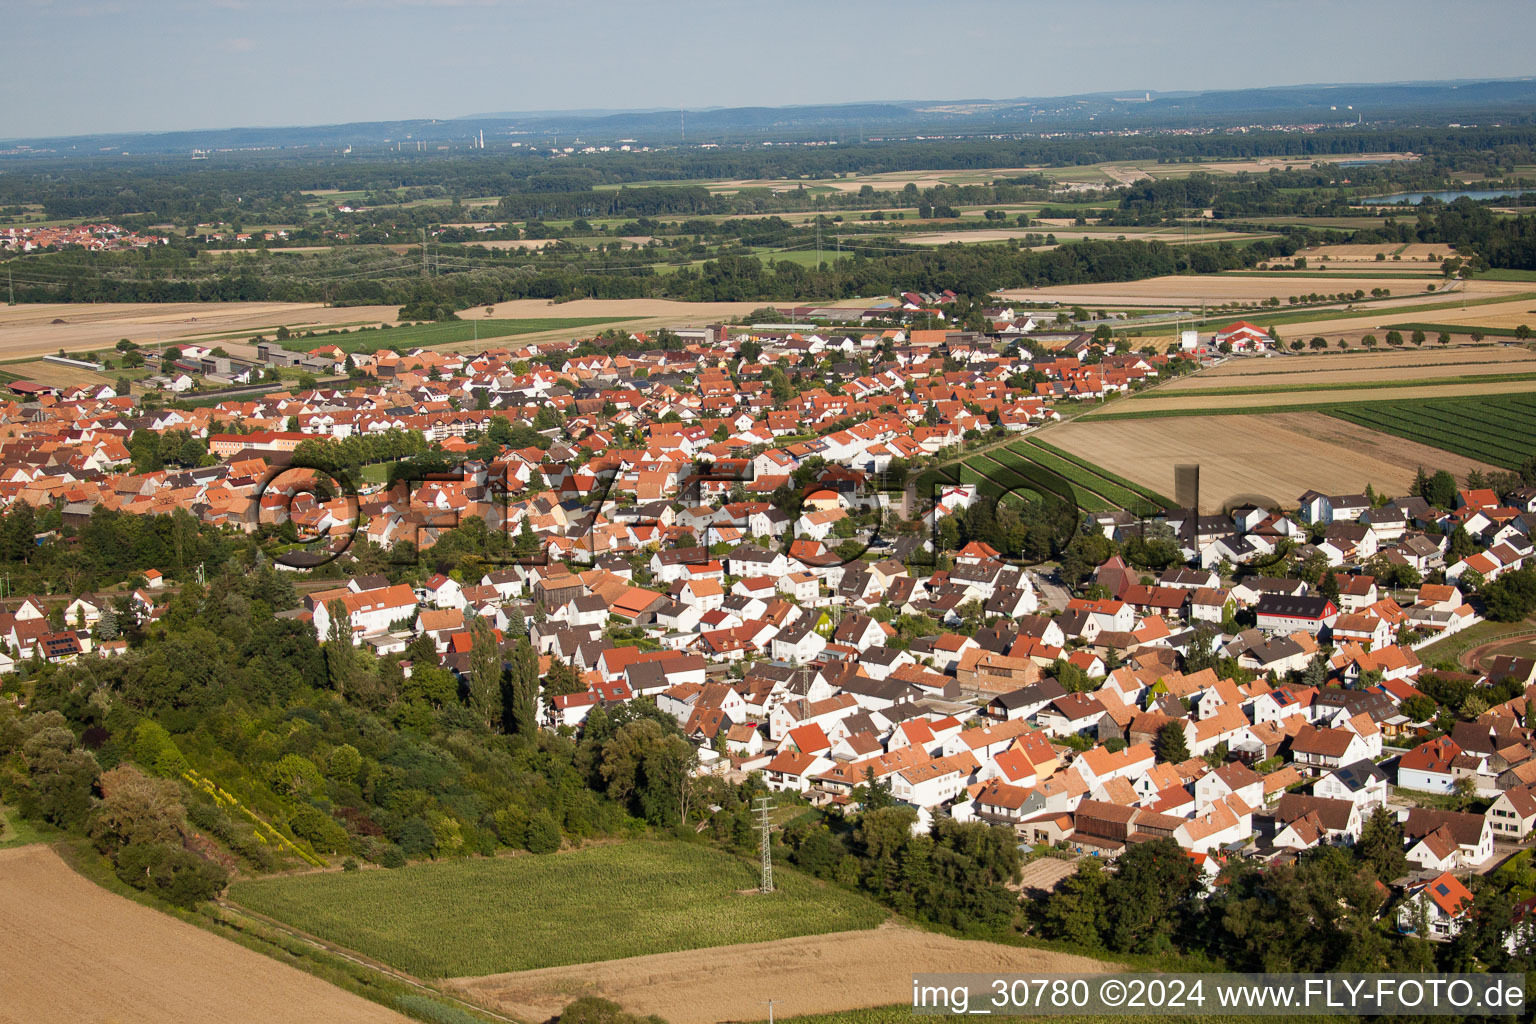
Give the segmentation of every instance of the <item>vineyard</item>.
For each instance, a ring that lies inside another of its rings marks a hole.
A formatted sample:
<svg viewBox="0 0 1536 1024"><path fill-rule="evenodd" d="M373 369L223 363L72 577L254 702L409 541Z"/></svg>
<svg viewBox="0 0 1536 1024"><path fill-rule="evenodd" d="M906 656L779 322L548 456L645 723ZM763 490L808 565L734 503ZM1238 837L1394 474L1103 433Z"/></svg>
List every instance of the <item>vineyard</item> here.
<svg viewBox="0 0 1536 1024"><path fill-rule="evenodd" d="M1327 409L1328 414L1360 425L1505 468L1515 469L1536 455L1536 394L1498 394L1484 396L1398 402L1374 402Z"/></svg>
<svg viewBox="0 0 1536 1024"><path fill-rule="evenodd" d="M873 927L889 915L866 898L783 868L775 871L775 893L758 894L756 865L715 849L679 843L628 842L554 855L449 860L389 870L313 874L235 883L229 897L245 907L422 977L474 976Z"/></svg>

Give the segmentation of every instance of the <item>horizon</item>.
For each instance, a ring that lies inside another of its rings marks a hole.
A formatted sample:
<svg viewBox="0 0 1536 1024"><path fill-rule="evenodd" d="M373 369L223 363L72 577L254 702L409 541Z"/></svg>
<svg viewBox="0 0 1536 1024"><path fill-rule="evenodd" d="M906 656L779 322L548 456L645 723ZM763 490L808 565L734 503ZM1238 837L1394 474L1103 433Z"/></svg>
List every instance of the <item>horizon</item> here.
<svg viewBox="0 0 1536 1024"><path fill-rule="evenodd" d="M111 129L60 135L0 135L0 142L49 141L108 136L155 136L252 130L257 131L302 130L353 125L423 122L445 124L483 120L509 120L522 118L577 117L599 118L671 112L702 113L736 110L792 110L877 105L1011 104L1088 97L1133 96L1143 92L1154 98L1172 96L1197 96L1243 91L1284 91L1288 90L1443 86L1536 81L1536 73L1481 77L1462 76L1433 79L1406 79L1288 82L1232 88L1149 89L1137 86L1058 94L1022 94L1014 96L890 97L781 103L750 103L669 107L663 106L546 108L379 118L277 122L258 122L143 129Z"/></svg>
<svg viewBox="0 0 1536 1024"><path fill-rule="evenodd" d="M546 112L769 108L890 102L975 102L1153 91L1159 93L1529 78L1521 55L1484 52L1490 23L1509 36L1536 29L1536 8L1503 0L1473 0L1429 36L1422 25L1443 12L1425 0L1361 0L1350 13L1353 24L1370 24L1371 46L1363 52L1354 36L1316 38L1316 17L1337 20L1336 4L1256 2L1234 12L1211 0L1177 0L1154 11L1126 0L1088 0L1041 23L996 0L963 0L944 12L945 48L908 15L938 22L922 3L851 0L830 20L818 4L790 0L774 23L837 32L875 31L886 64L845 66L839 55L805 47L762 46L759 57L773 75L718 75L707 80L708 103L699 104L700 73L734 68L761 28L753 11L738 5L677 4L668 16L598 0L540 12L531 29L522 0L339 0L323 3L149 0L133 12L117 0L31 0L9 21L17 48L39 54L85 51L106 56L47 80L0 124L0 138L25 139L474 118L482 111ZM169 52L126 74L114 54ZM1264 53L1254 60L1240 59L1254 39L1264 39ZM400 49L400 39L427 40L409 52ZM992 50L1000 34L1019 45ZM577 40L567 47L543 45L545 39ZM893 92L932 99L893 101ZM978 46L995 59L971 60Z"/></svg>

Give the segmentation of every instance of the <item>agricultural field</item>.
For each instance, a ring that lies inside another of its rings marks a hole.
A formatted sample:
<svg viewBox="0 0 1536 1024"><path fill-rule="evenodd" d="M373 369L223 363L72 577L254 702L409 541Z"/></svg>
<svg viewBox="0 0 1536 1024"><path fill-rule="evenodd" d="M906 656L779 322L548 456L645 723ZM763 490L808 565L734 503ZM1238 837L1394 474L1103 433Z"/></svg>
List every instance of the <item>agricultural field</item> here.
<svg viewBox="0 0 1536 1024"><path fill-rule="evenodd" d="M1260 233L1208 230L1201 233L1187 232L1181 228L1150 228L1123 227L1088 231L1033 226L989 229L985 228L946 232L923 233L901 236L904 242L926 245L940 245L952 243L968 244L1003 241L1046 233L1055 234L1059 243L1086 239L1103 240L1117 239L1159 241L1174 245L1208 243L1222 241L1245 241L1274 236ZM1049 248L1041 245L1037 250Z"/></svg>
<svg viewBox="0 0 1536 1024"><path fill-rule="evenodd" d="M554 331L579 332L587 328L614 322L615 318L595 317L500 319L471 316L457 321L411 325L382 330L362 330L342 334L309 338L291 338L280 343L288 351L302 352L333 344L347 352L372 352L387 348L402 352L415 348L468 342L474 339L484 342L527 334Z"/></svg>
<svg viewBox="0 0 1536 1024"><path fill-rule="evenodd" d="M1521 361L1494 361L1475 363L1382 366L1374 369L1295 371L1211 377L1192 375L1169 383L1158 389L1159 394L1216 396L1223 395L1329 392L1345 392L1366 388L1425 386L1445 386L1472 383L1494 384L1536 379L1536 359Z"/></svg>
<svg viewBox="0 0 1536 1024"><path fill-rule="evenodd" d="M1279 407L1264 415L1171 416L1140 419L1109 420L1082 418L1041 430L1042 441L1160 494L1173 493L1175 466L1195 463L1201 467L1201 509L1218 512L1227 500L1244 496L1262 496L1284 507L1294 507L1296 498L1307 489L1355 493L1369 483L1382 493L1406 494L1419 466L1446 469L1463 478L1472 468L1487 473L1494 465L1314 412Z"/></svg>
<svg viewBox="0 0 1536 1024"><path fill-rule="evenodd" d="M1393 293L1392 303L1364 303L1357 309L1363 317L1375 316L1377 308L1385 313L1436 302L1453 308L1479 300L1510 301L1522 294L1529 296L1529 283L1473 280L1458 286L1452 296L1442 292L1437 281L1422 278L1390 283L1378 277L1353 277L1346 273L1323 280L1307 278L1290 288L1282 278L1243 276L1243 272L1206 275L1172 275L1135 281L1053 286L1000 291L1003 298L1025 302L1056 302L1094 307L1136 307L1201 308L1201 304L1260 303L1277 296L1283 304L1270 312L1258 311L1244 316L1257 322L1270 322L1277 314L1288 319L1325 321L1339 318L1339 307L1297 311L1285 304L1289 295L1304 292L1335 293L1363 290L1368 296L1373 288L1389 287ZM1344 317L1351 327L1362 326L1356 318ZM1435 292L1426 291L1429 284L1438 286Z"/></svg>
<svg viewBox="0 0 1536 1024"><path fill-rule="evenodd" d="M1294 390L1262 390L1243 388L1229 394L1171 393L1164 395L1159 391L1115 402L1104 411L1095 411L1082 418L1090 421L1219 416L1242 413L1263 414L1299 409L1324 410L1339 406L1373 402L1529 392L1532 388L1532 377L1512 375L1493 375L1470 382L1453 380L1440 383L1404 381Z"/></svg>
<svg viewBox="0 0 1536 1024"><path fill-rule="evenodd" d="M892 922L876 929L713 948L706 956L681 951L601 963L449 981L445 988L469 1000L522 1020L547 1020L574 998L587 995L611 999L633 1012L658 1015L671 1024L710 1024L763 1019L770 997L780 1016L845 1012L890 1005L904 998L910 1001L902 1016L869 1018L892 1021L909 1019L912 970L940 972L1062 972L1097 973L1118 969L1115 965L1071 954L955 938Z"/></svg>
<svg viewBox="0 0 1536 1024"><path fill-rule="evenodd" d="M55 353L61 349L71 352L111 349L121 337L146 345L222 334L243 337L274 330L280 324L297 331L309 329L322 330L337 324L396 322L398 306L327 307L317 303L233 302L225 303L169 303L27 304L0 307L0 360L33 357Z"/></svg>
<svg viewBox="0 0 1536 1024"><path fill-rule="evenodd" d="M1086 460L1031 437L990 453L986 457L1004 467L1015 469L1025 465L1037 466L1068 481L1076 493L1080 507L1088 511L1102 511L1113 508L1141 511L1171 507L1172 501L1125 478L1107 472Z"/></svg>
<svg viewBox="0 0 1536 1024"><path fill-rule="evenodd" d="M1506 469L1515 469L1536 455L1536 396L1526 393L1400 403L1383 402L1332 410L1329 415L1368 428L1397 436Z"/></svg>
<svg viewBox="0 0 1536 1024"><path fill-rule="evenodd" d="M349 1024L409 1024L407 1018L276 960L103 889L70 869L50 847L33 844L0 851L0 976L3 980L0 1020L33 1024L76 1024L87 1021L120 1024L200 1024L214 1020L233 1024L264 1024L293 1020L298 1006L303 1019Z"/></svg>
<svg viewBox="0 0 1536 1024"><path fill-rule="evenodd" d="M1536 369L1536 354L1526 349L1496 344L1441 346L1428 342L1423 348L1383 349L1373 352L1357 349L1341 352L1331 350L1326 354L1311 353L1272 358L1234 357L1196 374L1161 386L1159 390L1174 389L1177 385L1208 386L1233 384L1250 380L1263 383L1318 377L1322 379L1355 379L1355 374L1370 379L1391 379L1408 370L1421 372L1427 376L1441 376L1475 372L1484 367L1511 372Z"/></svg>
<svg viewBox="0 0 1536 1024"><path fill-rule="evenodd" d="M85 368L37 360L30 360L3 364L3 371L6 376L13 379L30 381L61 388L82 384L113 384L121 374L116 370L93 371ZM145 375L141 368L135 371L128 371L127 376L134 377Z"/></svg>
<svg viewBox="0 0 1536 1024"><path fill-rule="evenodd" d="M678 843L631 842L591 847L564 854L414 864L397 870L315 874L235 883L229 897L240 905L422 977L459 977L517 971L877 926L888 914L865 898L785 869L775 873L775 893L758 894L756 865L715 849Z"/></svg>

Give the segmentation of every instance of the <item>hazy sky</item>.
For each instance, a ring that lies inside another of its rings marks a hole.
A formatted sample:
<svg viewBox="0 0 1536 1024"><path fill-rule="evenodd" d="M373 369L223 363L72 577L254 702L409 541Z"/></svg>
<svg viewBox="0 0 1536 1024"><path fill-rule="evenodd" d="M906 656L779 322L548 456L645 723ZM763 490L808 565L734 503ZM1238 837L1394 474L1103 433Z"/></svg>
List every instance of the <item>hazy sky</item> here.
<svg viewBox="0 0 1536 1024"><path fill-rule="evenodd" d="M1206 89L1323 82L1519 76L1536 70L1523 45L1536 31L1536 4L1528 0L957 0L652 0L566 0L0 0L0 34L12 64L0 110L0 138L261 125L315 124L529 110L766 105L889 99L1009 98L1107 90Z"/></svg>

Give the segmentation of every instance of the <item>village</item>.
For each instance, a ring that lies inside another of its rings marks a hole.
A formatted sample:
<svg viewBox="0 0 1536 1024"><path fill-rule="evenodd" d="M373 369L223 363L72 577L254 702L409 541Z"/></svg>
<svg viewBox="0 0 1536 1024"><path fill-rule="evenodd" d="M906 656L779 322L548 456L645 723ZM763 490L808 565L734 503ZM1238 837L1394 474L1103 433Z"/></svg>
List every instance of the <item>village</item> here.
<svg viewBox="0 0 1536 1024"><path fill-rule="evenodd" d="M546 680L556 664L578 684L538 698L542 727L578 736L590 712L643 699L675 718L698 753L698 772L746 777L815 806L854 809L872 785L917 810L920 828L943 816L1007 826L1061 878L1079 857L1109 858L1148 838L1173 838L1210 879L1233 857L1281 862L1322 844L1352 845L1381 811L1400 826L1407 858L1400 926L1449 938L1472 900L1462 878L1497 867L1536 828L1536 744L1531 733L1536 661L1511 657L1459 680L1473 696L1449 708L1421 690L1419 649L1481 622L1473 590L1525 565L1536 529L1536 491L1459 488L1448 508L1414 495L1308 493L1289 497L1294 513L1253 506L1083 513L1079 533L1110 552L1155 541L1172 547L1171 565L1154 573L1114 553L1074 581L1050 564L1026 565L956 527L991 496L974 484L951 484L918 501L883 486L991 437L1025 435L1084 400L1141 388L1194 363L1274 350L1273 336L1242 322L1211 338L1185 333L1174 354L1124 350L1092 333L1059 333L1003 306L986 310L992 331L757 324L629 335L616 354L562 342L460 353L261 349L264 358L350 376L336 383L177 408L99 386L16 389L26 400L0 405L0 501L59 511L54 537L105 511L147 516L189 512L204 524L250 534L290 526L310 546L278 555L275 566L307 582L296 618L378 657L400 654L426 636L442 668L468 676L475 619L533 642ZM29 596L0 615L0 672L125 653L123 614L145 624L164 614L173 583L151 568L126 593ZM432 568L434 545L472 520L510 542L516 557ZM385 457L432 450L462 470L392 483L376 472ZM183 436L194 448L181 465L143 465L142 434ZM377 444L332 464L363 463L361 479L317 487L326 451ZM901 315L941 316L953 296L906 294ZM358 550L405 553L390 572L358 572ZM1452 553L1455 533L1471 537L1475 551ZM182 362L208 355L184 345Z"/></svg>
<svg viewBox="0 0 1536 1024"><path fill-rule="evenodd" d="M0 228L0 249L21 253L79 248L91 251L144 248L154 245L168 245L168 237L153 235L142 235L137 232L125 230L111 223L60 226L22 227L11 226Z"/></svg>

